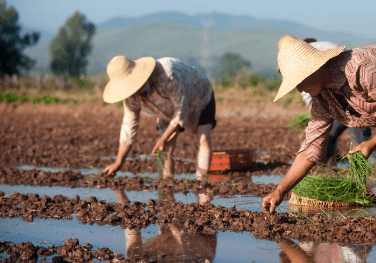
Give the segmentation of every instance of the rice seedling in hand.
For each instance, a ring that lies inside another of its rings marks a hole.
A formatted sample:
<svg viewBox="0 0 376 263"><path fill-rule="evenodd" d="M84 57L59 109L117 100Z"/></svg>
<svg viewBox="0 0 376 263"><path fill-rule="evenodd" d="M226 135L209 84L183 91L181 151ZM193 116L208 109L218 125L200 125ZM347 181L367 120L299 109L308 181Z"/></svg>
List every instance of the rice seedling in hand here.
<svg viewBox="0 0 376 263"><path fill-rule="evenodd" d="M97 168L89 164L84 164L83 166L91 169L96 171L98 173L96 174L91 174L87 175L87 179L91 177L98 178L100 177L97 175L100 175L103 177L106 177L107 176L106 173L105 173Z"/></svg>
<svg viewBox="0 0 376 263"><path fill-rule="evenodd" d="M156 150L157 156L157 164L156 162L157 167L159 167L163 170L164 168L165 154L164 152L159 150L159 149Z"/></svg>
<svg viewBox="0 0 376 263"><path fill-rule="evenodd" d="M374 173L373 167L371 165L362 153L363 152L359 151L357 152L349 155L350 161L350 165L349 174L352 179L357 181L358 182L358 186L362 188L365 194L366 194L367 191L366 186L366 179L370 174Z"/></svg>

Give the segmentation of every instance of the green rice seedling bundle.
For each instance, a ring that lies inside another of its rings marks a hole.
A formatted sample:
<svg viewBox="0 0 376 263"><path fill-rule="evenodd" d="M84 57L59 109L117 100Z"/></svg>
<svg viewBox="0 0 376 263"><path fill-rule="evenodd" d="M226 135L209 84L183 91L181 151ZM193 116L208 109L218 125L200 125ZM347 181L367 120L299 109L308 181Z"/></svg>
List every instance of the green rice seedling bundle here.
<svg viewBox="0 0 376 263"><path fill-rule="evenodd" d="M353 154L350 154L350 167L347 177L335 177L327 175L311 176L304 178L299 184L294 187L290 200L290 204L331 207L338 206L347 206L355 204L366 205L372 205L372 202L367 194L366 181L367 176L374 172L373 168L362 153L359 151Z"/></svg>

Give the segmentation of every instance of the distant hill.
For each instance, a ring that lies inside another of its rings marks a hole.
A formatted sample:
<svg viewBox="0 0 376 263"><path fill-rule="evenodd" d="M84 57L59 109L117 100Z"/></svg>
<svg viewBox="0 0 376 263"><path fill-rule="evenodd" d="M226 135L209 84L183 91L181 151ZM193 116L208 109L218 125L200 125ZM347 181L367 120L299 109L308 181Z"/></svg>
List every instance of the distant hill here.
<svg viewBox="0 0 376 263"><path fill-rule="evenodd" d="M257 19L253 17L245 15L235 15L219 13L202 13L191 16L183 13L175 12L162 12L158 13L136 17L118 17L110 19L96 26L102 29L117 29L131 26L147 22L158 21L166 21L198 28L203 28L203 21L211 21L210 31L232 32L244 29L275 30L281 30L306 37L314 37L337 43L342 42L350 44L354 44L364 41L370 40L370 38L344 31L327 31L316 29L294 21L268 18L266 19Z"/></svg>
<svg viewBox="0 0 376 263"><path fill-rule="evenodd" d="M203 30L174 23L157 21L159 22L148 22L133 26L120 29L99 29L93 39L93 49L90 59L90 66L88 70L92 72L96 72L100 70L105 70L108 62L111 58L117 55L125 55L132 59L136 59L145 56L151 56L157 58L168 56L179 58L186 63L191 64L204 64L202 59L203 47ZM251 61L254 69L275 68L275 63L277 51L276 43L281 36L287 33L282 31L246 29L246 30L231 32L209 32L207 47L212 64L216 62L220 56L229 51L239 53L245 58ZM30 56L37 59L38 68L48 64L50 59L48 53L49 47L49 43L44 43L25 52Z"/></svg>
<svg viewBox="0 0 376 263"><path fill-rule="evenodd" d="M335 42L339 44L347 44L348 48L354 47L361 43L376 44L376 41L358 36L347 32L333 32L321 31L292 21L259 20L246 16L236 16L220 14L212 14L213 25L208 33L207 49L210 60L205 64L203 57L204 45L203 40L204 32L201 25L201 19L203 15L192 16L176 13L160 13L138 18L117 18L109 20L97 26L97 32L93 39L93 51L89 58L90 62L88 70L89 73L96 73L101 70L105 71L107 63L112 57L121 54L133 59L145 56L151 56L157 58L167 56L176 57L191 65L207 65L214 68L220 56L227 52L235 52L240 54L246 59L251 60L253 70L276 70L277 42L280 37L286 34L292 34L298 37L315 37L319 39ZM27 50L26 54L37 59L37 68L42 69L48 67L49 59L49 41ZM211 19L206 17L207 21Z"/></svg>

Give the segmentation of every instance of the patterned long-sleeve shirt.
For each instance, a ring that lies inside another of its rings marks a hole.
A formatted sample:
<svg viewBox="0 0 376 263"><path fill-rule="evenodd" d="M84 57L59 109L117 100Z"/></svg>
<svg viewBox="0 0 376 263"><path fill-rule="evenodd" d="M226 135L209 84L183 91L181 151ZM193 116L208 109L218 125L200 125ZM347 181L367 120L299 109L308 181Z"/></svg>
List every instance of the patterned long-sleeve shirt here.
<svg viewBox="0 0 376 263"><path fill-rule="evenodd" d="M298 153L307 150L307 160L314 162L321 161L325 157L329 135L334 119L349 127L376 127L376 45L373 45L344 52L329 61L326 65L329 71L336 88L332 89L324 88L319 95L312 98L311 120L308 125L306 136Z"/></svg>
<svg viewBox="0 0 376 263"><path fill-rule="evenodd" d="M120 143L124 143L133 144L136 140L139 119L141 109L150 115L154 116L169 122L175 127L178 125L189 130L195 134L197 131L198 123L201 112L209 102L213 93L212 87L210 82L202 72L192 67L186 65L177 59L168 57L157 59L155 69L146 83L139 92L126 99L123 101L124 109L124 115L120 135ZM140 92L145 94L142 96L138 95Z"/></svg>

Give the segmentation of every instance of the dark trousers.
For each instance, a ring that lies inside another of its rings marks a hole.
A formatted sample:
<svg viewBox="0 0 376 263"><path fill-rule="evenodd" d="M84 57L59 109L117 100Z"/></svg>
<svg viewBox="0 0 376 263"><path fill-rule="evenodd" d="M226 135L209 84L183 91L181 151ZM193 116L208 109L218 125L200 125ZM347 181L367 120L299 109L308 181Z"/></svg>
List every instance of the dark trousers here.
<svg viewBox="0 0 376 263"><path fill-rule="evenodd" d="M369 127L361 128L354 128L348 127L339 122L335 120L334 121L333 126L330 132L330 134L327 149L327 157L331 157L334 156L335 152L336 144L338 137L348 128L349 130L350 137L351 141L356 143L357 144L370 140L371 136L371 130Z"/></svg>

